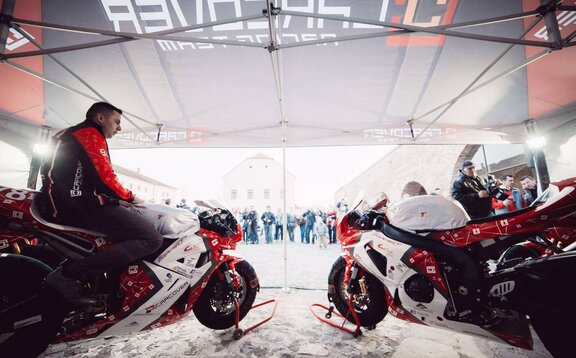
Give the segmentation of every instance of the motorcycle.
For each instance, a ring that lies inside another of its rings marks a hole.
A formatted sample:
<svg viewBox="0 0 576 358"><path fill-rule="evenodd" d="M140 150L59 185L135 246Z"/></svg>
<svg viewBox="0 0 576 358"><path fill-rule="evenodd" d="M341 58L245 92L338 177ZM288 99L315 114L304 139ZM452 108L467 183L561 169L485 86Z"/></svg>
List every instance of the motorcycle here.
<svg viewBox="0 0 576 358"><path fill-rule="evenodd" d="M193 311L199 322L212 329L227 329L241 321L252 307L260 287L258 278L252 266L242 258L223 253L223 250L233 250L242 239L242 229L232 214L218 203L197 201L198 215L182 209L171 208L184 213L188 228L177 235L165 235L162 247L155 253L117 272L110 272L90 279L91 290L99 297L98 305L83 307L68 307L62 304L55 293L43 285L44 279L62 260L76 260L106 249L115 243L100 233L85 229L52 223L41 217L38 192L0 187L0 282L0 352L12 357L36 357L50 344L134 332L161 327L178 321ZM149 214L150 208L141 207L137 209ZM152 211L151 216L159 219L167 213L156 215ZM35 239L45 245L32 245Z"/></svg>
<svg viewBox="0 0 576 358"><path fill-rule="evenodd" d="M572 284L576 269L576 252L559 252L550 256L511 262L501 266L497 261L502 252L553 227L573 227L576 216L576 177L554 183L528 208L514 212L470 221L461 206L440 196L418 196L390 205L385 197L371 204L363 200L338 223L338 237L344 252L333 265L328 278L328 298L331 304L327 319L335 306L345 319L357 325L357 335L360 327L374 328L388 313L405 321L481 336L526 349L533 349L530 323L549 352L556 357L573 356L570 327L576 322L576 314L573 308L576 297L576 285Z"/></svg>

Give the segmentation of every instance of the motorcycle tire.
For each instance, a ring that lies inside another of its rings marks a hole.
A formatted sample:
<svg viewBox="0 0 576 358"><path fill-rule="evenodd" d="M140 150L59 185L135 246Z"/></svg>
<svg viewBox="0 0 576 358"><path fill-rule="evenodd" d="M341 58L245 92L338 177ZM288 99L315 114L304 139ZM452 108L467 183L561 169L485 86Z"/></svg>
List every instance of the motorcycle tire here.
<svg viewBox="0 0 576 358"><path fill-rule="evenodd" d="M51 304L42 293L42 283L47 274L51 272L51 268L39 261L22 255L2 254L0 258L0 272L7 273L0 276L0 352L7 357L35 357L42 353L57 333L61 322L53 319L55 315L47 315L46 312L55 311Z"/></svg>
<svg viewBox="0 0 576 358"><path fill-rule="evenodd" d="M573 333L569 328L576 318L576 314L571 313L571 314L560 316L553 314L547 314L545 311L540 313L535 313L530 316L531 323L538 336L548 351L556 358L563 358L574 357L574 350L573 343L571 340L573 337Z"/></svg>
<svg viewBox="0 0 576 358"><path fill-rule="evenodd" d="M213 274L193 308L193 312L200 323L209 328L217 330L227 329L235 325L235 308L229 288L225 280L221 280L217 274ZM236 264L235 269L240 288L239 292L236 294L239 306L239 320L243 319L252 307L256 297L257 291L259 288L257 276L253 267L246 261L242 261Z"/></svg>
<svg viewBox="0 0 576 358"><path fill-rule="evenodd" d="M353 301L354 307L360 321L360 325L364 327L369 327L375 325L384 319L388 312L388 307L383 284L374 276L365 271L360 278L361 284L360 286L365 287L365 292L362 292L355 297ZM350 312L349 307L349 295L346 291L346 286L344 283L346 265L346 261L343 257L339 257L333 265L328 278L328 284L329 288L328 293L329 298L341 315L345 317L351 323L356 324L354 317Z"/></svg>

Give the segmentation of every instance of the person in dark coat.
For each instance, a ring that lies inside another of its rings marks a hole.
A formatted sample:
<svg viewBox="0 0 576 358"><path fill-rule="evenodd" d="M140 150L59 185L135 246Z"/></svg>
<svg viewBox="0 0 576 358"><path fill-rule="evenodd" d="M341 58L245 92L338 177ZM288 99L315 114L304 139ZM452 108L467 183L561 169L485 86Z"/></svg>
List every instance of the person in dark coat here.
<svg viewBox="0 0 576 358"><path fill-rule="evenodd" d="M270 206L266 206L266 211L262 214L261 219L263 223L264 227L264 234L266 242L266 243L271 244L273 239L272 233L272 229L274 225L276 220L274 215L271 211L271 210Z"/></svg>
<svg viewBox="0 0 576 358"><path fill-rule="evenodd" d="M311 238L310 236L312 233L312 243L314 244L315 240L315 236L313 232L313 228L316 220L315 221L315 216L316 216L314 212L310 210L308 210L305 214L304 216L306 221L306 231L305 235L306 243L310 243Z"/></svg>
<svg viewBox="0 0 576 358"><path fill-rule="evenodd" d="M247 217L248 239L252 244L256 244L259 243L258 232L258 215L254 207L255 206L250 206L250 210Z"/></svg>
<svg viewBox="0 0 576 358"><path fill-rule="evenodd" d="M493 215L492 208L492 204L486 181L482 178L476 175L476 171L475 164L471 161L467 160L462 163L460 169L460 173L456 180L453 182L452 189L452 198L460 202L471 218L474 219Z"/></svg>

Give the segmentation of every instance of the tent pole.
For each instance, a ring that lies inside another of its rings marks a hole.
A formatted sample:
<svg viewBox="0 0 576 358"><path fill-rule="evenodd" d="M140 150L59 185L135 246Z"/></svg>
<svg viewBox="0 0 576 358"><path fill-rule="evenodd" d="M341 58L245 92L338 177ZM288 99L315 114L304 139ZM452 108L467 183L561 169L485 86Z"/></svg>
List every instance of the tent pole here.
<svg viewBox="0 0 576 358"><path fill-rule="evenodd" d="M218 21L152 33L144 34L99 30L45 23L22 19L12 19L12 22L20 24L26 24L31 26L76 32L85 33L97 34L116 37L117 38L102 41L92 42L69 46L33 51L22 52L5 56L7 58L16 58L59 53L108 45L144 39L181 42L206 43L235 46L246 47L262 48L262 44L239 41L209 39L175 36L170 36L170 34L196 29L225 24L261 18L262 14L258 14L231 19Z"/></svg>
<svg viewBox="0 0 576 358"><path fill-rule="evenodd" d="M536 171L536 177L538 189L538 192L541 193L546 189L547 189L550 183L550 179L543 147L535 148L531 147L530 150L532 151L535 169ZM538 135L537 124L535 120L528 120L526 123L526 129L529 136L534 136Z"/></svg>
<svg viewBox="0 0 576 358"><path fill-rule="evenodd" d="M283 194L283 222L282 229L283 235L284 279L283 292L290 292L287 276L288 270L287 243L288 239L287 230L287 216L286 199L287 195L286 186L286 145L287 135L286 130L287 124L283 100L283 84L281 67L281 58L278 49L278 35L275 22L277 14L280 9L273 6L271 0L267 0L265 12L268 20L268 32L270 44L266 47L270 54L273 73L275 82L280 114L281 122L282 158L282 170L283 176L282 180Z"/></svg>
<svg viewBox="0 0 576 358"><path fill-rule="evenodd" d="M37 151L33 149L30 164L30 169L27 184L27 188L34 190L36 189L37 180L40 169L43 162L43 153ZM43 146L47 146L49 142L51 131L51 127L47 126L43 126L39 128L38 138L38 142L33 144L34 147L37 144Z"/></svg>
<svg viewBox="0 0 576 358"><path fill-rule="evenodd" d="M7 41L8 35L10 28L9 22L9 18L12 17L15 5L15 0L4 0L2 3L2 7L0 11L0 17L1 15L0 22L0 56L4 55L5 48Z"/></svg>
<svg viewBox="0 0 576 358"><path fill-rule="evenodd" d="M475 87L473 87L477 82L481 80L483 76L501 60L515 45L510 45L500 53L500 54L459 94L454 98L448 102L416 118L411 119L412 125L417 120L427 115L444 106L447 106L436 117L436 118L429 123L424 130L421 131L413 140L415 141L433 125L438 120L460 99L470 93L500 77L500 75L483 83ZM541 19L536 19L524 32L520 38L522 38L532 30ZM505 73L503 76L507 75L515 71ZM545 49L545 54L549 53L549 51ZM538 60L541 57L537 57Z"/></svg>

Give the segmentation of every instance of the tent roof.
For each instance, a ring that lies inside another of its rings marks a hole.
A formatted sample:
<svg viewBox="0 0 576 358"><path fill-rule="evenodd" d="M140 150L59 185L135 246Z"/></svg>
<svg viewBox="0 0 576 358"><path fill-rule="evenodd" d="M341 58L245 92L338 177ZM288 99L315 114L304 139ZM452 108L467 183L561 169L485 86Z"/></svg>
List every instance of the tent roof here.
<svg viewBox="0 0 576 358"><path fill-rule="evenodd" d="M535 120L542 133L576 118L576 76L574 39L576 26L576 5L544 0L494 0L474 1L362 0L279 2L277 7L264 0L237 1L154 1L104 0L85 2L46 0L2 0L1 40L0 140L9 140L15 136L34 142L42 125L54 131L80 122L91 103L104 100L124 109L123 131L110 142L112 148L171 147L261 147L296 146L395 144L457 144L522 142L527 134L525 123Z"/></svg>

